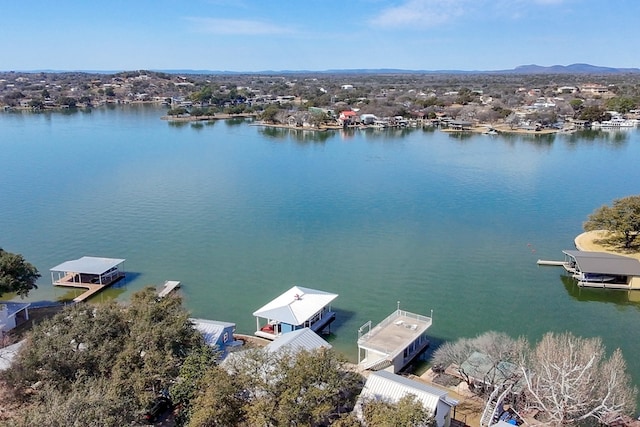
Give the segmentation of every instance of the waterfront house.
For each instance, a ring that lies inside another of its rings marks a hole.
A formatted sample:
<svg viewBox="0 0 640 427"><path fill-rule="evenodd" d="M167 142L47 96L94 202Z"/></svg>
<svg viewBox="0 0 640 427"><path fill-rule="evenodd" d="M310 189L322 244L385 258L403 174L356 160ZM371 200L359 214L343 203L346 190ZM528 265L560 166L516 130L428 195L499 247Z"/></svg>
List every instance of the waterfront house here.
<svg viewBox="0 0 640 427"><path fill-rule="evenodd" d="M358 331L358 364L361 369L376 371L385 370L395 373L403 369L420 353L429 345L426 332L432 323L432 318L402 310L399 308L372 329L371 321L364 324Z"/></svg>
<svg viewBox="0 0 640 427"><path fill-rule="evenodd" d="M0 339L5 334L20 324L28 320L29 318L28 308L31 303L2 302L0 305Z"/></svg>
<svg viewBox="0 0 640 427"><path fill-rule="evenodd" d="M335 319L335 314L331 309L331 302L339 295L326 292L298 286L294 286L278 297L254 312L257 328L255 335L266 339L273 340L284 334L308 327L315 332L320 332Z"/></svg>
<svg viewBox="0 0 640 427"><path fill-rule="evenodd" d="M634 258L603 252L598 252L571 250L564 250L565 258L563 266L577 281L577 284L582 287L590 287L620 289L629 290L640 289L640 261Z"/></svg>
<svg viewBox="0 0 640 427"><path fill-rule="evenodd" d="M339 124L344 126L354 124L357 122L358 115L355 111L348 110L340 112L338 119Z"/></svg>
<svg viewBox="0 0 640 427"><path fill-rule="evenodd" d="M456 407L458 401L451 399L446 391L437 388L387 371L379 371L370 374L356 403L354 410L357 417L362 421L363 417L363 405L372 400L388 402L394 404L401 400L405 396L412 395L426 410L430 412L435 419L437 427L446 427L450 426L452 417L452 409Z"/></svg>

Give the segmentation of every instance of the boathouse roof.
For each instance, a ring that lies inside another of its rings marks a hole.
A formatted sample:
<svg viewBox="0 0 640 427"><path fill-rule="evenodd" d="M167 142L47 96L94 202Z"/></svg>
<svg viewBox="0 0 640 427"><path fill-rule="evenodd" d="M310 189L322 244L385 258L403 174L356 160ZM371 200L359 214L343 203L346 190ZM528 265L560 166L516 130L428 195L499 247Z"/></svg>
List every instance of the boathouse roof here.
<svg viewBox="0 0 640 427"><path fill-rule="evenodd" d="M309 328L304 328L288 333L284 334L280 337L266 346L265 348L267 351L274 352L284 348L291 350L295 352L302 350L310 351L322 348L329 349L333 346Z"/></svg>
<svg viewBox="0 0 640 427"><path fill-rule="evenodd" d="M603 252L598 252L571 250L565 250L562 252L574 259L580 271L584 273L593 273L632 276L640 276L640 261L634 258Z"/></svg>
<svg viewBox="0 0 640 427"><path fill-rule="evenodd" d="M100 275L117 266L124 263L125 259L119 259L96 257L85 256L79 259L67 261L50 269L50 271L70 272L79 273Z"/></svg>
<svg viewBox="0 0 640 427"><path fill-rule="evenodd" d="M278 297L262 307L253 313L254 316L273 320L292 325L301 325L331 303L339 295L335 294L298 286L294 286Z"/></svg>

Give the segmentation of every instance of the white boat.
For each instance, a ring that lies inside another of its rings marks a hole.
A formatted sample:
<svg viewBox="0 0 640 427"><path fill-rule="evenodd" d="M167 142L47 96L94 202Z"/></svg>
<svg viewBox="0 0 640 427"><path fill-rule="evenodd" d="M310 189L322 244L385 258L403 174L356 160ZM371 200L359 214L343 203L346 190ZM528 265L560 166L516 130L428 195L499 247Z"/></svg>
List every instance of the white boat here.
<svg viewBox="0 0 640 427"><path fill-rule="evenodd" d="M581 282L598 282L596 283L609 282L614 281L616 277L611 275L591 273L578 273L573 275L573 277Z"/></svg>
<svg viewBox="0 0 640 427"><path fill-rule="evenodd" d="M617 129L622 128L632 128L637 126L638 122L635 120L625 119L621 117L614 117L609 120L607 120L600 122L593 122L592 125L593 128Z"/></svg>

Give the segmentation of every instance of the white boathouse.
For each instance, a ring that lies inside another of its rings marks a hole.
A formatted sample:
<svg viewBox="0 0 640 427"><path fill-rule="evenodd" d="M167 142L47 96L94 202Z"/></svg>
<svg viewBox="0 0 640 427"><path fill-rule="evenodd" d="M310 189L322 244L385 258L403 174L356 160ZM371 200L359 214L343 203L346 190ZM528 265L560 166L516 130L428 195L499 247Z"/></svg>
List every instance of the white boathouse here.
<svg viewBox="0 0 640 427"><path fill-rule="evenodd" d="M55 286L59 286L81 288L88 290L73 300L76 302L85 301L85 299L116 282L125 276L123 266L125 259L120 259L97 257L85 256L79 259L67 261L50 269L51 273L52 283Z"/></svg>
<svg viewBox="0 0 640 427"><path fill-rule="evenodd" d="M273 340L284 334L307 327L315 332L319 333L335 319L335 314L331 308L331 303L339 295L318 290L297 286L293 287L252 314L256 317L256 336Z"/></svg>
<svg viewBox="0 0 640 427"><path fill-rule="evenodd" d="M358 364L361 369L376 371L381 370L386 370L396 374L410 363L412 359L425 349L429 343L426 332L432 323L432 318L402 310L400 310L398 302L398 309L373 328L370 320L358 330Z"/></svg>

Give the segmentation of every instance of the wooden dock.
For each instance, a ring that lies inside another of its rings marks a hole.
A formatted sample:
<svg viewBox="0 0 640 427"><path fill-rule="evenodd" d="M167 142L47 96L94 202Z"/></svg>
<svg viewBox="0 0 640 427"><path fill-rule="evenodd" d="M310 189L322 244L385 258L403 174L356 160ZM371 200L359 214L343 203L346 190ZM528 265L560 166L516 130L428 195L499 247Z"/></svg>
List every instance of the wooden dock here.
<svg viewBox="0 0 640 427"><path fill-rule="evenodd" d="M162 289L159 293L158 296L159 298L163 298L172 292L176 289L180 287L180 281L165 281L165 282Z"/></svg>
<svg viewBox="0 0 640 427"><path fill-rule="evenodd" d="M106 288L107 288L124 277L124 273L120 272L119 274L113 276L111 281L103 284L73 281L73 277L75 274L68 275L58 281L54 282L54 286L75 288L78 289L86 289L86 291L73 299L73 302L83 302L95 294Z"/></svg>

